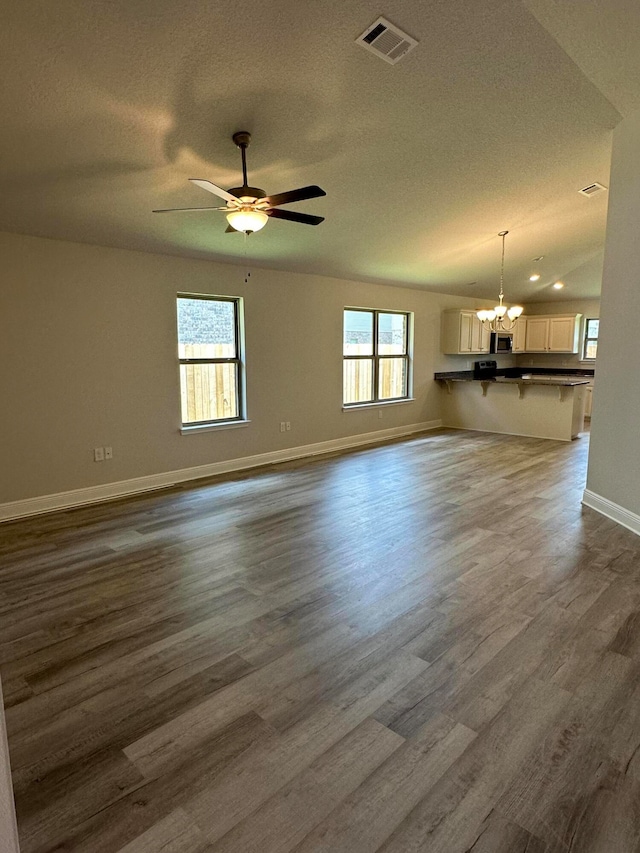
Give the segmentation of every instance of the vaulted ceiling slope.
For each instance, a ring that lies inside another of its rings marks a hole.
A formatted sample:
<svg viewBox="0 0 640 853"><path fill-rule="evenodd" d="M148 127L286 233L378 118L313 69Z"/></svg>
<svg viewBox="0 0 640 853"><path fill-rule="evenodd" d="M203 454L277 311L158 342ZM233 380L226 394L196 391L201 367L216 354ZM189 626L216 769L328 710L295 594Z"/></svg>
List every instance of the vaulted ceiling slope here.
<svg viewBox="0 0 640 853"><path fill-rule="evenodd" d="M547 299L549 283L574 271L570 297L597 294L608 194L586 199L577 190L595 181L607 184L612 129L635 98L632 61L621 70L627 85L620 98L601 61L615 46L604 39L598 60L572 34L584 3L543 0L389 0L382 6L372 0L285 0L229 2L175 0L5 0L0 38L0 151L0 229L40 236L235 262L244 259L261 266L394 283L459 294L495 296L502 229L508 229L506 291L511 299ZM186 181L190 177L206 178L226 188L240 184L239 157L230 135L245 128L254 136L248 153L250 183L274 193L317 182L328 196L304 204L303 211L327 217L317 229L275 220L250 238L225 233L224 215L216 212L153 216L152 208L210 205L212 198ZM382 13L421 43L394 67L353 42ZM542 279L534 285L527 280L535 265ZM622 35L629 41L632 28L626 20Z"/></svg>

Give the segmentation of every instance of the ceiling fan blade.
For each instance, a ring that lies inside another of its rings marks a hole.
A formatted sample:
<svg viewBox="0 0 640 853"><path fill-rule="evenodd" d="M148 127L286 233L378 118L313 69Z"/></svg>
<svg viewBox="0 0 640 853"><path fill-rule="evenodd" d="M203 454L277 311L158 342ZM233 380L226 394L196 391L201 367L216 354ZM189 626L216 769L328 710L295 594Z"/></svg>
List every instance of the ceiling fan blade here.
<svg viewBox="0 0 640 853"><path fill-rule="evenodd" d="M220 197L228 201L237 202L237 198L230 193L207 180L189 178L190 181L203 189Z"/></svg>
<svg viewBox="0 0 640 853"><path fill-rule="evenodd" d="M265 211L268 216L305 224L313 225L317 225L324 221L324 217L305 214L292 211L276 209L270 209Z"/></svg>
<svg viewBox="0 0 640 853"><path fill-rule="evenodd" d="M192 208L186 208L164 209L158 209L151 211L155 213L174 212L183 212L204 211L208 211L212 210L219 211L224 211L229 210L225 207L196 207Z"/></svg>
<svg viewBox="0 0 640 853"><path fill-rule="evenodd" d="M326 192L316 185L309 186L286 192L269 196L264 200L271 207L314 198L325 196Z"/></svg>

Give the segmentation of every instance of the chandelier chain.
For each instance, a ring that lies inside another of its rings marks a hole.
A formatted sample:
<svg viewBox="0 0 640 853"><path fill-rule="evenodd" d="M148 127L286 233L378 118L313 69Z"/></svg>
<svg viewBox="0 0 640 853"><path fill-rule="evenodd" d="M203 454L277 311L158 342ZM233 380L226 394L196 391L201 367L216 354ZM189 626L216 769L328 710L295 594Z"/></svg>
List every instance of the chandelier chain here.
<svg viewBox="0 0 640 853"><path fill-rule="evenodd" d="M502 240L502 244L500 278L500 288L498 305L492 310L481 309L477 312L477 316L486 330L493 332L498 332L500 331L509 332L513 330L523 309L519 306L513 306L509 309L503 304L504 296L504 275L505 253L505 238L509 232L505 230L498 233Z"/></svg>

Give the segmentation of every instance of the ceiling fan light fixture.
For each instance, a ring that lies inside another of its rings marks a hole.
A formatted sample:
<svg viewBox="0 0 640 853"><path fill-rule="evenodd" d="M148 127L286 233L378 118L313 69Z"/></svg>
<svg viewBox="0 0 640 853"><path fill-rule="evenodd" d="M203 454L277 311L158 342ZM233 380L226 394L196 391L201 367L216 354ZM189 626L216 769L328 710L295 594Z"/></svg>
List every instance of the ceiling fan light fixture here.
<svg viewBox="0 0 640 853"><path fill-rule="evenodd" d="M247 233L252 233L261 230L266 224L269 217L265 212L255 209L242 209L229 212L226 216L229 225L237 231Z"/></svg>

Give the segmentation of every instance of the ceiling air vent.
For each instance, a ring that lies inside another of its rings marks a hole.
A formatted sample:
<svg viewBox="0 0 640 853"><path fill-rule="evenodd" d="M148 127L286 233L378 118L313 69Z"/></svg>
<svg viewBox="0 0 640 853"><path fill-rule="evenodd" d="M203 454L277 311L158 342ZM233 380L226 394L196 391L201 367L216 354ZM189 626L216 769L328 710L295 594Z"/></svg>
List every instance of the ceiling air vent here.
<svg viewBox="0 0 640 853"><path fill-rule="evenodd" d="M419 43L415 39L400 30L384 18L380 17L355 41L390 64L395 64Z"/></svg>
<svg viewBox="0 0 640 853"><path fill-rule="evenodd" d="M596 182L579 190L579 193L585 196L590 197L594 195L598 194L607 189L605 186L597 182Z"/></svg>

